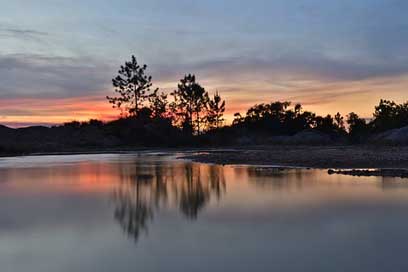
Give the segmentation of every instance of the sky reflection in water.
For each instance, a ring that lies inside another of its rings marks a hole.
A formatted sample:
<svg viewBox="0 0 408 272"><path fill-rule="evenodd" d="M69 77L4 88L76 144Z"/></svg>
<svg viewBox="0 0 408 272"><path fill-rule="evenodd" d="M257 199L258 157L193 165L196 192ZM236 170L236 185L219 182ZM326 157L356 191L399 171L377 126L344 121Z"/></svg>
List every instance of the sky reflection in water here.
<svg viewBox="0 0 408 272"><path fill-rule="evenodd" d="M0 257L1 271L232 271L401 271L408 269L408 261L405 257L408 241L408 182L401 179L370 177L329 176L322 170L261 171L255 167L206 165L177 160L172 156L151 155L150 154L53 156L0 159Z"/></svg>

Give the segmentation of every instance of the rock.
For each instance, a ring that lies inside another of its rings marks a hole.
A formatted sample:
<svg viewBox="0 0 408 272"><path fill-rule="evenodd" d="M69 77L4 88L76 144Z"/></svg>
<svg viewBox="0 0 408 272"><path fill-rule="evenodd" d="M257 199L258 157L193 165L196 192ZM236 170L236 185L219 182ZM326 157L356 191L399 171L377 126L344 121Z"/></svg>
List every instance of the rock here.
<svg viewBox="0 0 408 272"><path fill-rule="evenodd" d="M370 141L373 142L377 143L390 144L407 145L408 143L408 126L402 128L390 130L376 135L371 138Z"/></svg>
<svg viewBox="0 0 408 272"><path fill-rule="evenodd" d="M342 175L357 176L364 176L371 177L369 176L389 177L393 177L408 178L408 170L406 169L379 169L373 170L363 169L341 170L328 169L328 173L329 175L338 174Z"/></svg>
<svg viewBox="0 0 408 272"><path fill-rule="evenodd" d="M310 129L308 129L298 133L291 137L290 142L294 144L319 144L317 145L324 144L329 144L333 142L330 136L329 135L319 131Z"/></svg>
<svg viewBox="0 0 408 272"><path fill-rule="evenodd" d="M299 145L321 145L330 144L334 142L328 134L312 129L306 129L292 136L277 136L269 137L267 141L267 143L272 144L278 144Z"/></svg>

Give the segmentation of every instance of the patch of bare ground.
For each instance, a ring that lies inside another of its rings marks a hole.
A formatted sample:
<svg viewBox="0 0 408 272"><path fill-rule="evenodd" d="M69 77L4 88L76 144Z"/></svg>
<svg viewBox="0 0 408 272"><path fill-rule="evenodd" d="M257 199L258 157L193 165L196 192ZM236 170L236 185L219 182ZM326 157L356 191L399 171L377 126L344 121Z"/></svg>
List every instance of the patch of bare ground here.
<svg viewBox="0 0 408 272"><path fill-rule="evenodd" d="M379 168L408 169L408 147L384 146L258 146L254 147L239 148L232 152L211 151L185 157L198 162L221 164L273 165L279 166L296 167L319 168L353 169L370 168Z"/></svg>

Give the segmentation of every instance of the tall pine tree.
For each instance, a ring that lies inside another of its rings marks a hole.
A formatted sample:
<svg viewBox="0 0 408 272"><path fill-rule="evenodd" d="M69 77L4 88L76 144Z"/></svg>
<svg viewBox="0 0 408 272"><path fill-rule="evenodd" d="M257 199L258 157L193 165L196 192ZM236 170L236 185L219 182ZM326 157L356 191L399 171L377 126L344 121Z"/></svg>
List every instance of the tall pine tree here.
<svg viewBox="0 0 408 272"><path fill-rule="evenodd" d="M225 101L224 99L223 101L217 90L212 99L209 99L208 103L207 116L208 128L211 129L217 129L221 126L224 121L223 115L225 111Z"/></svg>
<svg viewBox="0 0 408 272"><path fill-rule="evenodd" d="M192 134L200 134L205 118L204 113L209 99L208 94L202 86L196 82L196 77L190 74L181 79L178 85L178 89L173 92L174 100L172 107L174 113L180 120L181 125L185 131L189 132Z"/></svg>
<svg viewBox="0 0 408 272"><path fill-rule="evenodd" d="M114 108L124 109L130 116L136 116L141 108L143 107L143 103L149 98L152 85L152 77L146 74L147 65L139 65L135 57L133 55L130 62L125 62L125 65L121 66L117 76L112 79L112 83L118 96L113 97L107 96L108 101L112 104ZM152 92L156 94L156 91Z"/></svg>

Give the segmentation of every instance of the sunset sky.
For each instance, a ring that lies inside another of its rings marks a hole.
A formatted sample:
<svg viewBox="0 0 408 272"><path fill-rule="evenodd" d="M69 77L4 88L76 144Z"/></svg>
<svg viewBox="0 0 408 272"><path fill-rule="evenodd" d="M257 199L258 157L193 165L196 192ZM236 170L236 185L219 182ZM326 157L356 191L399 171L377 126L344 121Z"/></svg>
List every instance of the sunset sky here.
<svg viewBox="0 0 408 272"><path fill-rule="evenodd" d="M75 120L86 120L90 118L111 119L119 115L106 101L105 96L113 93L111 79L116 73L120 65L134 54L140 62L148 64L155 86L170 91L176 88L178 80L186 73L195 73L199 81L210 93L218 90L227 101L228 116L237 111L243 112L255 103L283 100L302 103L306 109L322 114L354 111L368 118L381 97L402 102L408 100L408 0L251 0L208 0L204 1L170 0L108 0L25 0L2 1L0 11L0 123L11 126L46 125Z"/></svg>

